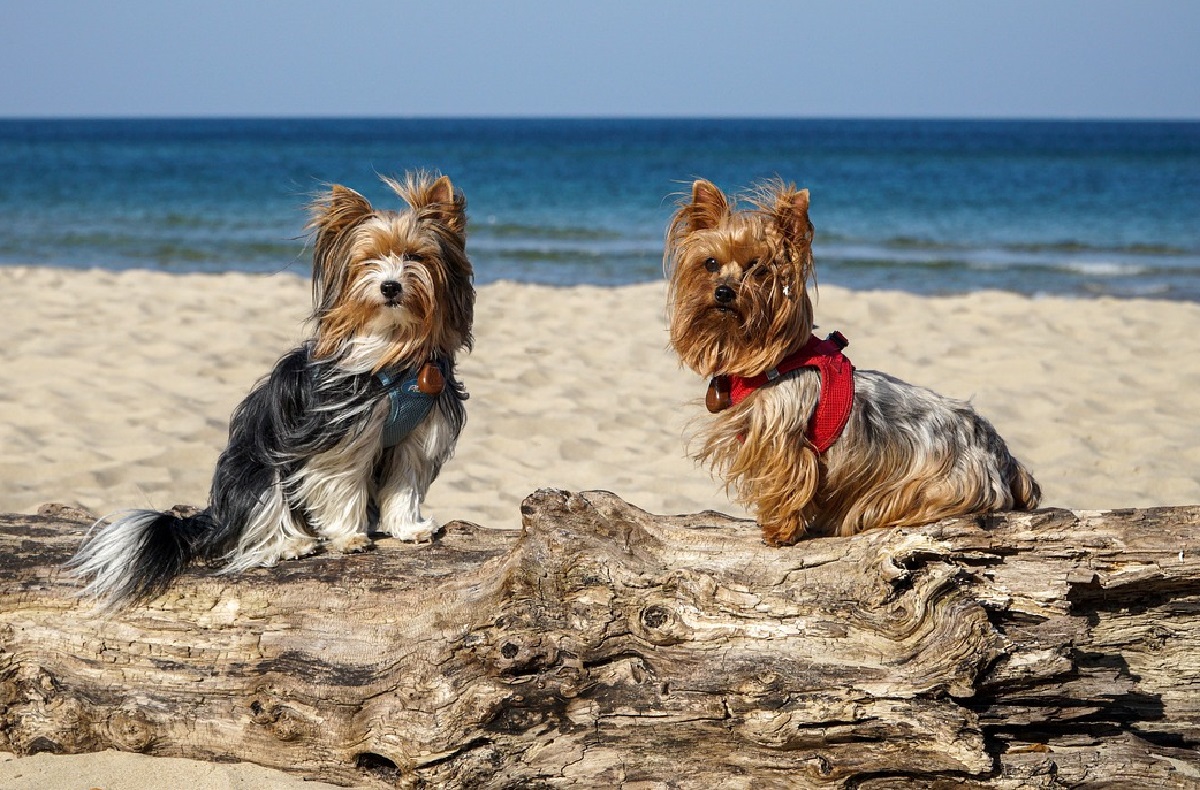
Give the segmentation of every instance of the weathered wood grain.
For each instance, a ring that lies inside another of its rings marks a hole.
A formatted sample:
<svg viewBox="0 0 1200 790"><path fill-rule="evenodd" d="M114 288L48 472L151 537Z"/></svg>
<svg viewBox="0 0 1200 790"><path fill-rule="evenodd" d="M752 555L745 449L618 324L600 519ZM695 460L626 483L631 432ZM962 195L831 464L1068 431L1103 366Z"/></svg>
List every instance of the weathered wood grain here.
<svg viewBox="0 0 1200 790"><path fill-rule="evenodd" d="M88 526L67 512L0 518L0 747L22 754L117 749L212 760L245 760L332 782L371 787L571 788L1197 787L1200 772L1200 506L1088 513L1056 510L952 520L922 528L808 541L787 549L765 547L755 526L716 513L654 517L605 492L538 491L526 500L521 535L454 522L432 546L381 540L373 552L346 557L323 555L226 578L194 568L161 599L117 615L101 618L74 597L78 585L60 571Z"/></svg>

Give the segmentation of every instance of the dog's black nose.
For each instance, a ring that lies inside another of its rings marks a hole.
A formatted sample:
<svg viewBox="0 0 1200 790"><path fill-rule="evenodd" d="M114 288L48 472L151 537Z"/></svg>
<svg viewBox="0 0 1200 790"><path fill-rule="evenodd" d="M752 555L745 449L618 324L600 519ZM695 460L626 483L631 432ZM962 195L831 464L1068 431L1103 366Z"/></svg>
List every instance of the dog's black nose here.
<svg viewBox="0 0 1200 790"><path fill-rule="evenodd" d="M714 297L717 302L721 304L727 304L735 300L736 295L733 289L727 285L722 284L716 287L714 293Z"/></svg>
<svg viewBox="0 0 1200 790"><path fill-rule="evenodd" d="M392 280L381 282L380 287L380 292L386 299L393 300L399 295L402 289L400 283Z"/></svg>

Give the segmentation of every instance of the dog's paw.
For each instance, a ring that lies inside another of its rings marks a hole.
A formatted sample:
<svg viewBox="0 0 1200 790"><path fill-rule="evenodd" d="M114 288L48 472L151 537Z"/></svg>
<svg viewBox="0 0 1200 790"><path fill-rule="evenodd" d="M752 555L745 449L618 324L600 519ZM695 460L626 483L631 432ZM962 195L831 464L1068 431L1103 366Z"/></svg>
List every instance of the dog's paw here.
<svg viewBox="0 0 1200 790"><path fill-rule="evenodd" d="M280 548L278 556L278 560L289 560L296 559L311 555L317 552L319 544L315 539L307 538L295 538L284 543ZM276 564L272 561L271 565Z"/></svg>
<svg viewBox="0 0 1200 790"><path fill-rule="evenodd" d="M340 536L331 540L328 544L331 550L342 553L353 553L360 552L368 548L372 543L371 539L365 534L361 533L355 533L350 535Z"/></svg>
<svg viewBox="0 0 1200 790"><path fill-rule="evenodd" d="M401 540L413 542L429 542L441 528L437 521L432 518L421 518L414 522L392 523L383 524L383 529L388 535Z"/></svg>

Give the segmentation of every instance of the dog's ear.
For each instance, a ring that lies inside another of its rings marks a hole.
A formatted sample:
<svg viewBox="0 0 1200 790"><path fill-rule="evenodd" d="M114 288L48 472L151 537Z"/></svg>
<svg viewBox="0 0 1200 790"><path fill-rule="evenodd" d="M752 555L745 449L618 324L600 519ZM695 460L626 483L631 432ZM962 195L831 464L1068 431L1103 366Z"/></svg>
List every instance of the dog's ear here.
<svg viewBox="0 0 1200 790"><path fill-rule="evenodd" d="M373 213L373 208L366 198L353 190L340 185L333 185L329 193L315 201L310 207L311 218L307 228L317 230L319 247L322 238L329 239L338 236L345 230L357 224Z"/></svg>
<svg viewBox="0 0 1200 790"><path fill-rule="evenodd" d="M431 183L419 182L408 189L407 199L411 206L423 216L431 218L441 223L457 235L464 235L466 225L466 201L461 192L457 192L448 176L441 176Z"/></svg>
<svg viewBox="0 0 1200 790"><path fill-rule="evenodd" d="M730 212L730 207L727 199L718 187L706 180L699 179L693 182L691 202L683 207L682 212L688 232L715 228Z"/></svg>
<svg viewBox="0 0 1200 790"><path fill-rule="evenodd" d="M773 208L774 218L783 236L800 247L805 247L812 241L813 227L808 215L809 201L809 193L807 189L796 190L793 186L778 190Z"/></svg>
<svg viewBox="0 0 1200 790"><path fill-rule="evenodd" d="M310 220L305 229L315 231L313 246L312 283L314 306L318 311L328 309L331 302L341 290L347 275L345 267L336 263L341 260L340 252L347 238L346 232L355 227L374 213L373 207L363 196L351 189L340 185L333 185L328 193L316 199L310 206Z"/></svg>

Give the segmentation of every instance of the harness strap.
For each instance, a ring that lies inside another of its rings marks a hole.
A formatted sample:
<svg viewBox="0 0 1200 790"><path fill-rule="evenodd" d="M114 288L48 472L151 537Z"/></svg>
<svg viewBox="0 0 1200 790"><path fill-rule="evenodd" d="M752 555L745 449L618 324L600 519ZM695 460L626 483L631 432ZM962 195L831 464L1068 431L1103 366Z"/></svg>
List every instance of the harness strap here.
<svg viewBox="0 0 1200 790"><path fill-rule="evenodd" d="M389 413L382 432L381 443L383 448L390 448L399 443L419 425L428 415L444 386L444 375L440 362L432 360L419 367L384 370L375 375L388 395Z"/></svg>
<svg viewBox="0 0 1200 790"><path fill-rule="evenodd" d="M707 399L709 410L715 412L735 406L755 391L775 381L785 374L804 368L815 368L820 372L821 390L817 406L806 430L806 436L820 454L825 452L840 436L848 422L854 394L853 365L841 351L850 343L840 332L832 332L824 341L813 335L801 350L790 355L769 371L754 377L718 376L711 382Z"/></svg>

